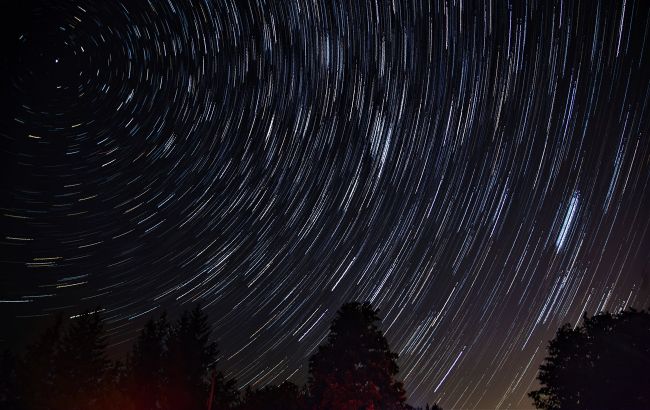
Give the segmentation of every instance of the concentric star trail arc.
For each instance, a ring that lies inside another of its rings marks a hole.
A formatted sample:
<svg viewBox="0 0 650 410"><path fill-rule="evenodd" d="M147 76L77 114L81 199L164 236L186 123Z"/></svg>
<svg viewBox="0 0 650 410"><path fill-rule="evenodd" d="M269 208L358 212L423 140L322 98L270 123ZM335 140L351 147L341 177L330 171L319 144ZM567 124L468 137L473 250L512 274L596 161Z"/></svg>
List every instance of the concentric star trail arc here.
<svg viewBox="0 0 650 410"><path fill-rule="evenodd" d="M3 165L2 314L19 328L63 310L74 314L101 306L108 320L112 350L127 347L147 317L201 302L212 319L221 350L219 366L243 386L305 381L307 358L324 339L338 307L350 300L369 301L380 309L387 338L399 356L400 374L412 404L439 402L445 408L525 408L547 341L562 323L579 323L582 313L649 306L650 143L649 8L645 2L518 2L408 1L390 2L222 0L62 2L30 2L27 22L8 38L9 50L3 58L11 103L1 123Z"/></svg>

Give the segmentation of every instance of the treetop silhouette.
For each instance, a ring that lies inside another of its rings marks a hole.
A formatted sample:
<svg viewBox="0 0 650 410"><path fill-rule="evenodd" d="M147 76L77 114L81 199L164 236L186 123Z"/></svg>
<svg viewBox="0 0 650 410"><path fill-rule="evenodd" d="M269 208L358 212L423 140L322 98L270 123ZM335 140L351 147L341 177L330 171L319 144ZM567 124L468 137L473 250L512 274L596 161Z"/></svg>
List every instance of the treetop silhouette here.
<svg viewBox="0 0 650 410"><path fill-rule="evenodd" d="M390 350L388 343L379 327L380 321L377 311L368 303L346 303L341 307L332 323L327 341L309 360L309 387L314 409L327 409L356 410L360 408L371 409L398 409L405 408L405 392L401 383L394 379L399 370L396 362L398 355Z"/></svg>
<svg viewBox="0 0 650 410"><path fill-rule="evenodd" d="M558 330L555 338L549 342L548 354L537 375L542 388L528 393L538 409L646 409L650 407L650 312L631 309L615 314L603 313L588 317L585 313L582 325L573 329L568 323Z"/></svg>
<svg viewBox="0 0 650 410"><path fill-rule="evenodd" d="M397 354L392 352L380 328L381 323L377 311L368 303L353 302L343 305L332 322L328 339L309 360L309 382L305 389L286 381L279 386L248 387L243 394L239 393L234 379L227 380L216 368L218 352L208 319L199 306L182 313L178 319L170 322L165 314L146 323L135 340L124 364L110 360L107 354L107 338L102 315L96 312L86 312L66 320L59 317L24 354L16 356L7 351L1 358L0 408L19 410L107 410L111 409L134 410L317 410L374 410L412 409L406 404L405 390L396 378L398 373Z"/></svg>

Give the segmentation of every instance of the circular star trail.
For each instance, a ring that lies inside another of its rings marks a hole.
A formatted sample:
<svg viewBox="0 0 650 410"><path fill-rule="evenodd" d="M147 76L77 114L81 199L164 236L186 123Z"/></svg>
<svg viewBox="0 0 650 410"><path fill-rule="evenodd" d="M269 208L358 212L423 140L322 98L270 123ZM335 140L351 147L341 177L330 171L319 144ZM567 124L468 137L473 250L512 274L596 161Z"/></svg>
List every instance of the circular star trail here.
<svg viewBox="0 0 650 410"><path fill-rule="evenodd" d="M438 401L446 408L531 407L528 397L547 342L561 323L578 323L582 313L649 306L650 190L649 104L650 100L650 7L642 1L597 2L309 1L29 1L15 16L16 26L3 38L3 94L7 100L0 126L2 145L1 245L2 279L0 311L17 330L63 310L74 313L101 305L108 322L113 350L129 346L144 318L201 302L212 320L221 350L219 366L242 386L304 380L308 357L323 340L337 308L348 300L367 300L379 308L390 345L400 356L401 376L412 404ZM4 342L12 338L8 324L2 331Z"/></svg>

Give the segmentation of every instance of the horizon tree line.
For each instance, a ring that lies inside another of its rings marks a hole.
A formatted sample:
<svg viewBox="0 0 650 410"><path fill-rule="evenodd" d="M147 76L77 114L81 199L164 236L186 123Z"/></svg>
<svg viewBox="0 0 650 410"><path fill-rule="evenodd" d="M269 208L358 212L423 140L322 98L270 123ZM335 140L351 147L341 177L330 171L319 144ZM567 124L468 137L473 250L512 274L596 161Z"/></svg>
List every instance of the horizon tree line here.
<svg viewBox="0 0 650 410"><path fill-rule="evenodd" d="M165 313L145 323L124 361L113 361L108 358L105 324L100 312L86 312L66 322L60 316L19 356L5 350L0 359L0 408L11 410L96 410L113 409L136 410L309 410L386 410L413 409L407 402L406 390L398 379L397 353L392 352L380 328L379 312L368 303L353 302L342 305L332 322L327 339L309 358L309 377L304 387L286 381L277 386L238 388L236 380L227 378L217 368L218 349L207 317L199 305L183 312L177 320L171 322ZM548 355L540 366L537 376L540 387L528 394L538 409L603 409L607 408L650 409L650 311L629 309L615 314L605 312L589 317L585 314L581 326L562 325L548 345ZM442 410L437 404L427 404L425 410Z"/></svg>
<svg viewBox="0 0 650 410"><path fill-rule="evenodd" d="M98 311L81 314L65 323L61 316L18 356L6 351L1 359L0 408L21 410L94 410L113 409L136 410L243 410L266 409L301 410L309 409L378 410L413 409L406 402L406 393L401 382L396 379L399 371L396 353L392 352L380 328L381 321L376 310L368 303L351 302L343 305L332 322L327 340L309 359L309 379L303 387L287 381L277 386L266 386L258 389L248 386L240 392L236 380L227 378L217 368L218 349L207 317L199 305L183 312L177 320L171 322L166 313L146 321L124 361L110 361L107 352L107 336L102 315Z"/></svg>

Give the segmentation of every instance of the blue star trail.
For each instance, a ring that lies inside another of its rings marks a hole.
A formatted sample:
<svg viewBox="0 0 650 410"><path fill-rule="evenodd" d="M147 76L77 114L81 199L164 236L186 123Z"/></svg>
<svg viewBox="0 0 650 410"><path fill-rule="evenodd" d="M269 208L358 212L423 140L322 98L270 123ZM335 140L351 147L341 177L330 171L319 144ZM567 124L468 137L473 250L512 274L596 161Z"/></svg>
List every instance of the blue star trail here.
<svg viewBox="0 0 650 410"><path fill-rule="evenodd" d="M644 1L593 2L335 1L190 1L164 0L99 2L78 0L26 2L3 39L3 112L0 122L2 157L0 310L3 318L2 344L9 344L62 310L71 315L99 307L107 319L112 350L119 351L132 343L143 320L164 310L174 314L199 301L211 318L221 348L219 366L242 386L305 382L307 358L324 339L337 309L348 300L369 301L379 309L391 348L399 354L400 374L412 405L438 402L445 408L531 408L529 397L547 342L562 323L579 324L582 313L650 306L650 32L650 6Z"/></svg>

